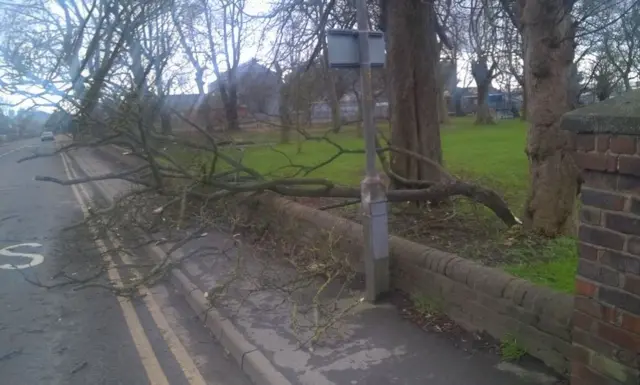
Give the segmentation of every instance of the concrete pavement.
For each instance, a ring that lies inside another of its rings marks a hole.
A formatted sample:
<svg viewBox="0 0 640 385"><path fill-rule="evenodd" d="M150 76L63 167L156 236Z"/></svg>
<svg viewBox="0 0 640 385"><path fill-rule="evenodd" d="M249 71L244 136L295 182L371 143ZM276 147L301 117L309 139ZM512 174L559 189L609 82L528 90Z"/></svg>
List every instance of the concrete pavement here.
<svg viewBox="0 0 640 385"><path fill-rule="evenodd" d="M153 305L147 299L121 300L105 289L91 288L75 291L68 286L44 288L49 285L68 281L65 276L78 280L95 274L103 266L104 261L89 229L82 225L73 231L61 232L62 228L78 222L83 218L83 211L72 188L33 180L35 175L44 175L67 179L65 167L59 156L40 158L17 164L17 160L36 152L43 153L55 151L55 143L33 139L10 143L0 147L0 381L2 385L55 384L172 384L183 385L202 384L247 385L248 381L219 345L211 338L209 332L195 319L195 315L170 286L158 285L151 295Z"/></svg>

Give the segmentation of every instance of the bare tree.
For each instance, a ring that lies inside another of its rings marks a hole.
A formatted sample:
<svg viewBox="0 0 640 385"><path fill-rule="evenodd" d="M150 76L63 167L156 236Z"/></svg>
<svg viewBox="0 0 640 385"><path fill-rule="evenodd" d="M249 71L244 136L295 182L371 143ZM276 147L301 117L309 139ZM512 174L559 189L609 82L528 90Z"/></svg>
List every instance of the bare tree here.
<svg viewBox="0 0 640 385"><path fill-rule="evenodd" d="M211 70L216 79L213 88L218 94L224 110L226 130L235 131L240 129L238 109L238 95L237 70L240 63L242 48L245 44L249 44L247 37L249 27L245 9L246 0L200 0L191 2L186 0L174 3L172 16L178 32L182 48L195 71L195 78L199 93L202 97L202 101L208 108L212 102L205 96L209 90L205 91L204 77L208 70ZM209 121L209 129L213 128Z"/></svg>
<svg viewBox="0 0 640 385"><path fill-rule="evenodd" d="M524 60L523 62L524 48L522 42L522 36L516 27L509 21L502 18L498 22L498 30L499 40L495 60L497 60L500 71L509 76L507 81L510 86L511 80L515 80L520 89L522 97L521 120L527 120L527 95L524 74Z"/></svg>
<svg viewBox="0 0 640 385"><path fill-rule="evenodd" d="M492 82L496 74L498 67L498 62L494 60L497 47L497 30L496 11L489 0L470 0L469 7L469 44L473 54L471 62L471 73L476 83L477 93L476 124L493 124L495 122L488 104L488 97Z"/></svg>
<svg viewBox="0 0 640 385"><path fill-rule="evenodd" d="M618 22L614 23L608 28L603 31L603 41L602 45L609 64L617 74L623 84L626 91L631 90L632 82L638 75L638 71L640 68L640 11L637 6L629 8L629 1L624 1L614 11L620 18ZM635 75L631 74L635 71Z"/></svg>

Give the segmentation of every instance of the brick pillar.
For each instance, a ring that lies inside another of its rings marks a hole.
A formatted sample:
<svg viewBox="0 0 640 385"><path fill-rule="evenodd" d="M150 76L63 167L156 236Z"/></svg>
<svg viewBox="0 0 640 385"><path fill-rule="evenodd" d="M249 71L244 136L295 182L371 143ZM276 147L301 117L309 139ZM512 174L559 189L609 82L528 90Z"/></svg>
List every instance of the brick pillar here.
<svg viewBox="0 0 640 385"><path fill-rule="evenodd" d="M629 384L640 385L640 132L640 92L634 92L569 113L563 118L563 128L572 133L576 162L583 172L584 183L582 187L579 232L579 258L573 321L573 353L571 369L571 385Z"/></svg>

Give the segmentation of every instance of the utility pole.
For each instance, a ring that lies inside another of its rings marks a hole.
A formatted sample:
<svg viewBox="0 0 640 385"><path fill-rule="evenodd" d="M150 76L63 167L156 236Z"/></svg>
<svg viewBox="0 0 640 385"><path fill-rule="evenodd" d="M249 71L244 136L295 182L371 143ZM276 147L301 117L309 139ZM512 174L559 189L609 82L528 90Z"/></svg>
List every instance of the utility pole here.
<svg viewBox="0 0 640 385"><path fill-rule="evenodd" d="M357 4L357 30L328 30L328 55L330 68L359 68L362 98L361 103L365 144L366 170L365 177L361 183L361 205L363 220L364 242L364 258L366 288L365 297L367 301L374 302L383 294L389 291L389 244L386 188L376 168L377 151L376 146L376 130L373 113L372 67L383 67L385 60L384 36L381 32L369 31L369 19L365 0L355 0Z"/></svg>
<svg viewBox="0 0 640 385"><path fill-rule="evenodd" d="M366 172L365 177L361 183L361 206L362 210L365 246L364 252L366 281L366 300L373 302L382 294L389 291L389 259L387 206L386 187L381 179L376 167L377 150L376 145L376 128L373 113L374 102L373 98L369 38L369 19L365 0L357 0L357 18L360 66L361 91L363 96L361 100L366 154Z"/></svg>

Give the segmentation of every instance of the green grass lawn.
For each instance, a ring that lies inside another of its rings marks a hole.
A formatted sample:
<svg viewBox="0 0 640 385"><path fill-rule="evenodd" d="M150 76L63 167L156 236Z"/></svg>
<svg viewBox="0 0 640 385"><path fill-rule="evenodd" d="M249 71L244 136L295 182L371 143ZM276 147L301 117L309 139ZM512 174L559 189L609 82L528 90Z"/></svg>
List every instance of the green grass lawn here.
<svg viewBox="0 0 640 385"><path fill-rule="evenodd" d="M455 175L493 189L502 195L517 216L522 212L528 189L528 166L525 153L526 125L519 120L503 120L492 126L475 126L471 118L455 118L441 129L441 133L445 167ZM479 251L485 254L498 253L505 256L495 263L513 274L561 291L572 292L577 261L577 253L574 240L569 238L550 240L535 239L528 235L512 237L488 210L460 202L456 207L460 223L471 222L483 226L486 222L488 230L483 233L485 238L459 246L455 239L450 242L455 251L466 257L484 260L476 257ZM261 173L277 177L301 176L309 169L326 161L341 151L325 140L300 140L300 134L293 134L291 143L249 148L242 150L227 150L228 154ZM321 177L343 184L357 185L363 177L364 157L362 153L345 153L326 165L309 173L309 177ZM363 140L356 135L354 127L346 127L342 133L327 136L346 150L363 150ZM259 142L278 142L279 133L243 133L240 138ZM176 152L182 161L191 160L202 162L202 154ZM438 237L435 246L443 246ZM387 127L381 126L382 132L388 131ZM324 134L317 131L314 135L320 136ZM449 237L462 237L448 233Z"/></svg>

